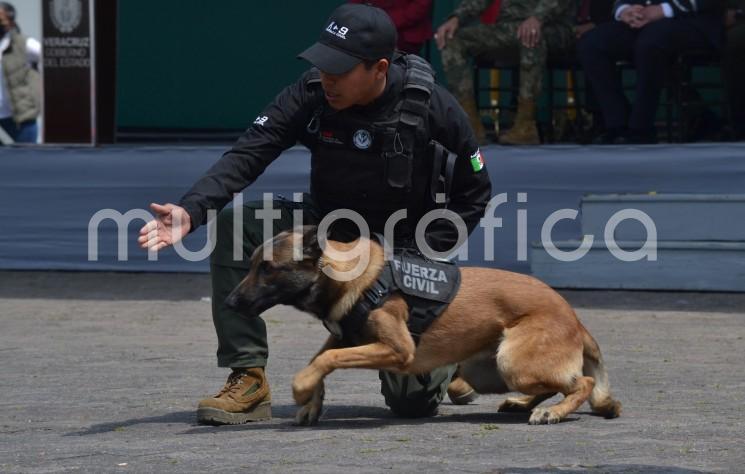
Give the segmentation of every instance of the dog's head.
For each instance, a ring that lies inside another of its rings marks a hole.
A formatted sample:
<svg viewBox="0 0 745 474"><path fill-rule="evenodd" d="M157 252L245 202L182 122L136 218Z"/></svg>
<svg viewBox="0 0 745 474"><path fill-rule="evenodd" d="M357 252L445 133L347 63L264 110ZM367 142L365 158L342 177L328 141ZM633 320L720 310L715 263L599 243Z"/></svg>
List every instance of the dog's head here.
<svg viewBox="0 0 745 474"><path fill-rule="evenodd" d="M226 305L247 317L254 317L278 304L289 304L294 305L306 298L319 277L318 261L322 253L317 237L317 228L313 226L307 226L291 231L282 232L256 249L251 258L250 270L248 274L226 299ZM271 258L265 259L266 250L270 250Z"/></svg>

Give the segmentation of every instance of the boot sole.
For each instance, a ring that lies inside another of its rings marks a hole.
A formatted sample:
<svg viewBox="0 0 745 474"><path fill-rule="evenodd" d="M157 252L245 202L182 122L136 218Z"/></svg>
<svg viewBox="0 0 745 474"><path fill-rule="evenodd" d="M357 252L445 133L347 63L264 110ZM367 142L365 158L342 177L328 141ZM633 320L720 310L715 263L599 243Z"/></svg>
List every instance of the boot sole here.
<svg viewBox="0 0 745 474"><path fill-rule="evenodd" d="M272 419L271 406L270 401L260 403L249 412L235 413L209 407L205 407L197 409L197 423L216 426L223 425L234 425L257 421L263 421Z"/></svg>
<svg viewBox="0 0 745 474"><path fill-rule="evenodd" d="M449 393L448 395L452 403L458 405L465 405L474 401L480 396L475 390L471 390L471 391L465 394L460 395L456 396L451 396Z"/></svg>

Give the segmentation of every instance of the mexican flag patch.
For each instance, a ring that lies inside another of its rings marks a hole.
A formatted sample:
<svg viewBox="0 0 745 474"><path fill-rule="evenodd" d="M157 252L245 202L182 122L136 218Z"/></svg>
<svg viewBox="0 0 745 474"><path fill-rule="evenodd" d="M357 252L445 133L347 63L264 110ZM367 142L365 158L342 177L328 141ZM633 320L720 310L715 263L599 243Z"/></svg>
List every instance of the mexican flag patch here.
<svg viewBox="0 0 745 474"><path fill-rule="evenodd" d="M474 172L478 172L482 170L485 165L483 157L479 149L477 149L475 153L470 157L470 161Z"/></svg>

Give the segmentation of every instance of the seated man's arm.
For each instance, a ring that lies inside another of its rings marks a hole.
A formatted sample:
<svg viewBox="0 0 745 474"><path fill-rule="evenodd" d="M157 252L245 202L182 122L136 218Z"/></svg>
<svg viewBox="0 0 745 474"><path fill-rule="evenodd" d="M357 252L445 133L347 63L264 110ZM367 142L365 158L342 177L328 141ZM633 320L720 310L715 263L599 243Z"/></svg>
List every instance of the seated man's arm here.
<svg viewBox="0 0 745 474"><path fill-rule="evenodd" d="M462 25L469 21L476 19L494 0L463 0L453 12L451 16L454 16L458 18L460 24Z"/></svg>
<svg viewBox="0 0 745 474"><path fill-rule="evenodd" d="M666 17L679 17L692 16L701 13L717 11L721 9L721 0L673 0L661 4Z"/></svg>
<svg viewBox="0 0 745 474"><path fill-rule="evenodd" d="M616 0L613 6L613 18L618 21L622 21L621 15L624 11L633 6L637 6L642 7L643 2L639 1L627 0Z"/></svg>
<svg viewBox="0 0 745 474"><path fill-rule="evenodd" d="M574 8L575 4L573 0L540 0L537 5L533 15L543 24L550 23L557 20L562 15L566 17L565 20L570 23L573 21L575 10Z"/></svg>
<svg viewBox="0 0 745 474"><path fill-rule="evenodd" d="M448 209L461 217L465 223L469 234L474 230L483 215L491 195L491 184L487 169L479 164L478 157L479 149L467 117L458 103L449 92L438 86L433 93L431 111L433 116L430 121L433 138L458 156L455 167ZM441 219L433 222L428 228L427 242L436 251L445 251L453 248L458 238L457 228L451 221Z"/></svg>
<svg viewBox="0 0 745 474"><path fill-rule="evenodd" d="M285 150L297 142L300 130L306 125L312 112L310 93L306 88L305 75L299 81L283 90L269 106L265 108L229 151L224 154L194 185L182 198L179 204L185 209L191 218L192 230L205 222L208 209L220 209L232 200L234 195L255 181L265 168Z"/></svg>

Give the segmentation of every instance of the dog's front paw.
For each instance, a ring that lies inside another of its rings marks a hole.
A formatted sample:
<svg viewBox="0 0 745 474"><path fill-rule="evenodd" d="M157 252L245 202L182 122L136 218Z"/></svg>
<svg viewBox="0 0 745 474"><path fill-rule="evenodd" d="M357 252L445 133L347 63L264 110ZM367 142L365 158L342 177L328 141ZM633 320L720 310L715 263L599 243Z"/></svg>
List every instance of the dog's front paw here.
<svg viewBox="0 0 745 474"><path fill-rule="evenodd" d="M295 375L292 386L293 393L293 397L297 405L304 406L311 400L317 387L322 383L322 378L318 372L311 366L308 366Z"/></svg>
<svg viewBox="0 0 745 474"><path fill-rule="evenodd" d="M533 425L546 424L555 424L561 422L561 417L554 413L550 408L534 408L531 415L529 419L529 424Z"/></svg>
<svg viewBox="0 0 745 474"><path fill-rule="evenodd" d="M310 401L301 407L297 412L295 419L295 424L301 426L309 426L316 425L318 422L322 413L324 394L323 382L314 391Z"/></svg>

